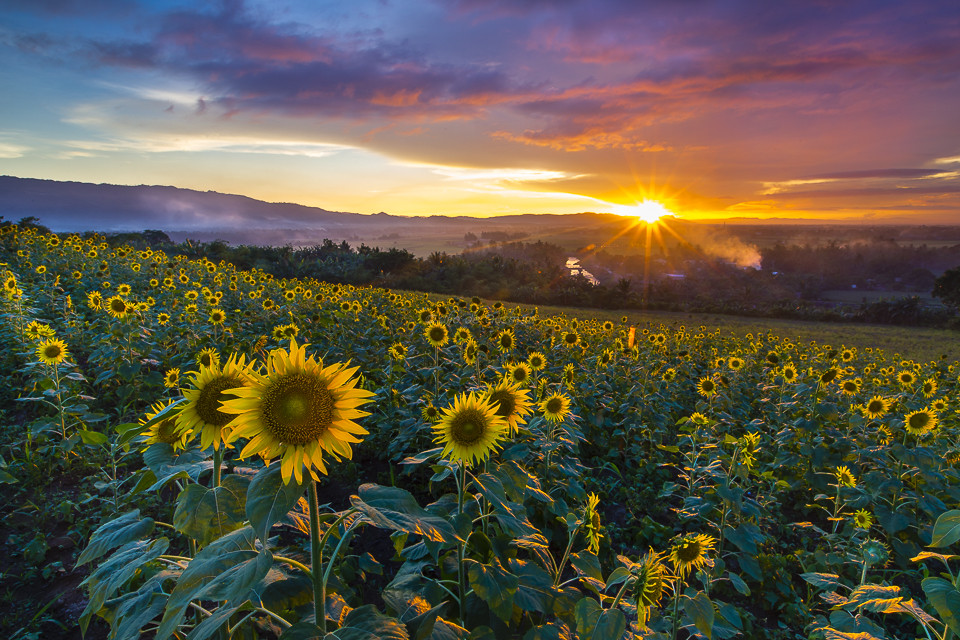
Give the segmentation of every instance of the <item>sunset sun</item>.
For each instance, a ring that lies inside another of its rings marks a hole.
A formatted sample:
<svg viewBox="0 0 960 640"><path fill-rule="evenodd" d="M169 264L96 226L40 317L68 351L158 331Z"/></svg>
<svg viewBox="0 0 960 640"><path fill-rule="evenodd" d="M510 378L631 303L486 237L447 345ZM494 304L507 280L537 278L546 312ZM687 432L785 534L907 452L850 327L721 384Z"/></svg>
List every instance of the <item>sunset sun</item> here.
<svg viewBox="0 0 960 640"><path fill-rule="evenodd" d="M615 205L611 212L626 217L634 217L649 224L656 222L665 216L671 216L675 215L660 202L653 200L644 200L633 205Z"/></svg>

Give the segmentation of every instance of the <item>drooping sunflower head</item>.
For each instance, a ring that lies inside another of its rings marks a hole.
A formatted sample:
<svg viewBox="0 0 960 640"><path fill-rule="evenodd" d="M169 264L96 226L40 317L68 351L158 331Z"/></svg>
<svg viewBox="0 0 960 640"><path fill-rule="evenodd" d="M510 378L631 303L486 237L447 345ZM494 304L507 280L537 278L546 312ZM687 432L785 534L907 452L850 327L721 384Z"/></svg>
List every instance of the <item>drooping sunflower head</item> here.
<svg viewBox="0 0 960 640"><path fill-rule="evenodd" d="M865 403L863 410L864 417L871 419L878 419L884 416L890 408L890 400L887 399L880 396L874 396Z"/></svg>
<svg viewBox="0 0 960 640"><path fill-rule="evenodd" d="M836 367L831 367L826 370L820 375L819 379L820 385L827 385L834 381L839 375L839 371Z"/></svg>
<svg viewBox="0 0 960 640"><path fill-rule="evenodd" d="M882 542L872 538L868 538L863 543L861 547L861 553L864 563L869 566L884 566L890 559L890 549Z"/></svg>
<svg viewBox="0 0 960 640"><path fill-rule="evenodd" d="M161 443L170 444L176 450L184 449L190 437L190 430L182 428L178 423L177 418L179 413L176 409L167 411L160 419L155 421L157 417L175 401L171 399L153 404L148 412L139 421L141 425L147 425L152 422L143 433L147 436L145 444Z"/></svg>
<svg viewBox="0 0 960 640"><path fill-rule="evenodd" d="M666 382L671 382L676 378L677 374L676 369L671 367L663 371L661 375L661 379Z"/></svg>
<svg viewBox="0 0 960 640"><path fill-rule="evenodd" d="M564 383L568 386L572 385L576 378L576 371L575 367L573 363L569 363L564 366L563 375L563 379Z"/></svg>
<svg viewBox="0 0 960 640"><path fill-rule="evenodd" d="M561 393L555 393L548 396L541 401L539 406L544 418L553 423L559 423L564 421L570 414L571 399L565 394Z"/></svg>
<svg viewBox="0 0 960 640"><path fill-rule="evenodd" d="M584 509L582 520L584 534L588 544L589 551L595 555L599 554L600 541L603 537L600 533L600 517L597 508L599 504L599 498L597 494L593 493L588 493L588 502Z"/></svg>
<svg viewBox="0 0 960 640"><path fill-rule="evenodd" d="M221 403L232 397L231 392L244 386L251 374L249 365L245 363L245 357L241 356L231 356L222 368L216 363L201 367L190 379L190 388L183 389L183 395L187 401L177 419L179 427L195 434L199 431L201 442L201 447L205 449L211 446L218 450L222 440L227 440L222 432L233 417L222 411Z"/></svg>
<svg viewBox="0 0 960 640"><path fill-rule="evenodd" d="M451 460L469 464L487 459L493 450L499 448L499 442L508 429L507 421L497 414L495 406L481 395L472 392L458 395L452 407L443 409L440 421L433 427L434 441L444 446L441 455Z"/></svg>
<svg viewBox="0 0 960 640"><path fill-rule="evenodd" d="M859 509L854 513L853 518L854 524L857 528L866 529L870 529L873 523L873 516L867 509Z"/></svg>
<svg viewBox="0 0 960 640"><path fill-rule="evenodd" d="M920 436L926 434L937 426L938 420L936 414L928 409L921 409L905 415L905 428L911 435Z"/></svg>
<svg viewBox="0 0 960 640"><path fill-rule="evenodd" d="M46 339L39 343L36 349L38 359L45 364L52 366L56 366L62 363L69 355L65 342L59 339Z"/></svg>
<svg viewBox="0 0 960 640"><path fill-rule="evenodd" d="M852 488L856 486L856 478L847 466L839 466L834 473L837 482L839 486Z"/></svg>
<svg viewBox="0 0 960 640"><path fill-rule="evenodd" d="M645 625L649 618L649 610L659 605L666 592L672 591L675 577L671 575L665 561L667 553L655 552L651 547L648 552L636 562L627 562L631 574L635 577L634 590L640 622Z"/></svg>
<svg viewBox="0 0 960 640"><path fill-rule="evenodd" d="M608 349L604 349L598 357L598 365L602 367L607 367L613 359L614 355L612 350Z"/></svg>
<svg viewBox="0 0 960 640"><path fill-rule="evenodd" d="M463 357L465 364L470 365L475 364L479 350L477 342L471 338L464 343L463 348Z"/></svg>
<svg viewBox="0 0 960 640"><path fill-rule="evenodd" d="M357 368L338 363L324 367L322 361L306 356L306 344L298 346L295 339L291 339L290 350L276 349L268 357L265 373L252 372L245 386L232 392L234 398L225 400L221 409L234 417L229 424L229 443L241 438L250 439L240 453L241 458L259 454L266 462L281 456L281 474L286 484L293 478L302 483L305 471L315 479L319 479L316 472L327 473L322 454L328 453L336 460L353 457L351 445L361 441L359 436L369 433L353 420L370 414L358 408L368 402L373 393L358 387Z"/></svg>
<svg viewBox="0 0 960 640"><path fill-rule="evenodd" d="M765 357L767 363L775 366L775 365L779 364L780 359L779 354L775 351L768 351Z"/></svg>
<svg viewBox="0 0 960 640"><path fill-rule="evenodd" d="M483 399L496 407L495 413L507 422L509 434L517 433L519 424L526 424L525 417L533 412L528 389L521 389L519 385L512 383L508 380L502 380L498 385L489 386L483 394Z"/></svg>
<svg viewBox="0 0 960 640"><path fill-rule="evenodd" d="M691 571L698 571L704 566L713 566L713 561L710 555L714 550L715 538L706 534L686 534L677 538L672 542L669 554L670 561L679 576L684 577Z"/></svg>
<svg viewBox="0 0 960 640"><path fill-rule="evenodd" d="M439 348L446 344L449 340L449 335L446 325L439 323L430 323L424 331L424 334L428 342L433 346Z"/></svg>

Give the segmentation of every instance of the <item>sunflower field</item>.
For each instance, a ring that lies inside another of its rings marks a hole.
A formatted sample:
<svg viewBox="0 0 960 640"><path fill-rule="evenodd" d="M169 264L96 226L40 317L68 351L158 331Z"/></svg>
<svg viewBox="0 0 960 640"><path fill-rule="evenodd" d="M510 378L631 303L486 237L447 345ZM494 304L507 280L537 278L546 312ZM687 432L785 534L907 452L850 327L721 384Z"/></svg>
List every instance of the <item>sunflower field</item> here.
<svg viewBox="0 0 960 640"><path fill-rule="evenodd" d="M55 597L34 610L15 609L16 587L0 592L7 637L38 637L38 629L80 630L89 637L482 640L742 638L948 638L960 633L960 554L960 437L957 362L920 362L876 349L794 342L760 330L741 338L704 328L538 316L536 308L509 310L500 303L272 277L266 272L108 243L102 235L48 235L10 225L0 228L0 331L5 381L0 416L0 511L4 519L4 580L13 585L43 584ZM80 596L74 608L55 605L66 589Z"/></svg>

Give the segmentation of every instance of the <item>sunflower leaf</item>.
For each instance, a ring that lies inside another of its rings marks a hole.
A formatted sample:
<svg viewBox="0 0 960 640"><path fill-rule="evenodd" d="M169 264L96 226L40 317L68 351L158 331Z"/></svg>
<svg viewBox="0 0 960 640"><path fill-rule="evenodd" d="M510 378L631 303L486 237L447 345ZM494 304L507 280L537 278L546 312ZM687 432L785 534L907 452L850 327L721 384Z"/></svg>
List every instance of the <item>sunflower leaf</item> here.
<svg viewBox="0 0 960 640"><path fill-rule="evenodd" d="M930 547L946 547L960 540L960 510L950 510L940 515L937 520L934 526Z"/></svg>
<svg viewBox="0 0 960 640"><path fill-rule="evenodd" d="M241 527L245 519L245 510L244 505L250 478L232 473L224 478L221 486L209 488L196 484L189 484L177 498L177 506L173 518L173 523L177 530L197 540L204 545Z"/></svg>
<svg viewBox="0 0 960 640"><path fill-rule="evenodd" d="M305 484L297 483L294 477L288 484L283 482L280 464L272 464L257 472L247 490L245 512L259 539L266 543L271 528L296 506L305 489Z"/></svg>
<svg viewBox="0 0 960 640"><path fill-rule="evenodd" d="M154 520L150 518L140 518L139 510L134 510L123 515L100 526L91 536L90 543L78 558L76 566L80 566L98 558L114 548L149 535L154 530Z"/></svg>
<svg viewBox="0 0 960 640"><path fill-rule="evenodd" d="M351 496L351 504L361 512L370 523L379 528L420 535L429 541L449 543L457 540L456 532L447 520L439 516L433 515L420 507L413 495L402 489L367 483L360 486L357 495Z"/></svg>

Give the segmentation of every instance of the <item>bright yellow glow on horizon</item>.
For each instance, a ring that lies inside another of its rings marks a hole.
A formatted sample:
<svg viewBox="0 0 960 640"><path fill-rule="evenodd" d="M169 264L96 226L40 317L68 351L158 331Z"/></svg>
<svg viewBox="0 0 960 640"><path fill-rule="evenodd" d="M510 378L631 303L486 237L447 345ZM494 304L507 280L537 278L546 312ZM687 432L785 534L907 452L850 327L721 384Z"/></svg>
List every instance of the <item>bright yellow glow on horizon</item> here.
<svg viewBox="0 0 960 640"><path fill-rule="evenodd" d="M666 208L662 203L655 200L649 200L646 199L634 205L613 205L611 213L627 217L634 217L648 224L653 224L665 216L674 216L673 212Z"/></svg>

